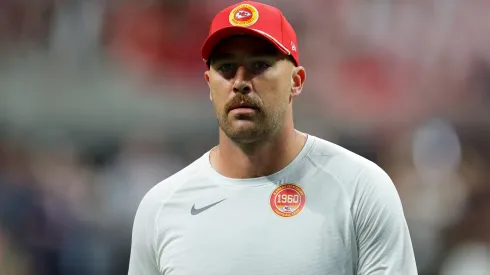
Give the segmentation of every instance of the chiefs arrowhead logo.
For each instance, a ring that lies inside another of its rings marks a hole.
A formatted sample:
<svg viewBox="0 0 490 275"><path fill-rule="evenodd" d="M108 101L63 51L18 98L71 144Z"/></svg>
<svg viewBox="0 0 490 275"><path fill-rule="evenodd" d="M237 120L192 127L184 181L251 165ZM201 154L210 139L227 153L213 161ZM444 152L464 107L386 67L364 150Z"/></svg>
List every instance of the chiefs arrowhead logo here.
<svg viewBox="0 0 490 275"><path fill-rule="evenodd" d="M235 15L235 19L239 20L240 21L246 20L250 18L252 15L252 13L246 10L239 10Z"/></svg>
<svg viewBox="0 0 490 275"><path fill-rule="evenodd" d="M247 27L252 25L256 23L259 17L259 14L257 10L254 6L247 4L243 4L236 7L230 12L229 17L230 24L234 26L238 26Z"/></svg>

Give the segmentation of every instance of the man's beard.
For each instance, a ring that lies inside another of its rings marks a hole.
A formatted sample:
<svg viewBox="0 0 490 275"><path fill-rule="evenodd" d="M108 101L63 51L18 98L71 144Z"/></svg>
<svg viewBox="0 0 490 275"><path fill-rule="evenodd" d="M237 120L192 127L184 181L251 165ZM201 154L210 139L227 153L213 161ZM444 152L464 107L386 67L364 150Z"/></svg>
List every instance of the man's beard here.
<svg viewBox="0 0 490 275"><path fill-rule="evenodd" d="M274 135L280 127L283 116L279 113L269 112L261 107L256 109L256 113L250 116L245 115L242 117L231 116L226 107L224 110L218 111L215 107L215 112L219 126L224 133L234 142L242 144L249 144L264 141ZM242 123L236 120L243 120L243 125L237 125Z"/></svg>
<svg viewBox="0 0 490 275"><path fill-rule="evenodd" d="M224 133L232 140L237 143L251 143L256 142L265 138L269 130L263 118L255 118L252 120L251 118L249 122L244 122L248 125L235 125L241 123L233 120L237 119L229 117L228 113L223 113L225 114L218 115L218 120L219 126Z"/></svg>

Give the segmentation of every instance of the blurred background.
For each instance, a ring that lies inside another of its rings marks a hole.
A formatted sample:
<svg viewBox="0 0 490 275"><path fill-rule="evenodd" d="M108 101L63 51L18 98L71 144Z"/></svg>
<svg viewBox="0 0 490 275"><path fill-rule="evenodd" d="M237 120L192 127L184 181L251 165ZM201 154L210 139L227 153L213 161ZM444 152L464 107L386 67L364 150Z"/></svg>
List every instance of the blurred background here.
<svg viewBox="0 0 490 275"><path fill-rule="evenodd" d="M217 128L203 75L205 67L200 56L200 48L214 14L235 1L221 0L192 1L188 0L0 0L0 275L109 275L126 274L129 256L131 228L135 212L142 197L153 185L189 164L217 143ZM490 0L266 0L282 10L298 33L300 58L307 71L306 89L294 105L297 129L339 144L379 164L393 179L402 199L413 242L420 274L463 275L490 274L490 117Z"/></svg>

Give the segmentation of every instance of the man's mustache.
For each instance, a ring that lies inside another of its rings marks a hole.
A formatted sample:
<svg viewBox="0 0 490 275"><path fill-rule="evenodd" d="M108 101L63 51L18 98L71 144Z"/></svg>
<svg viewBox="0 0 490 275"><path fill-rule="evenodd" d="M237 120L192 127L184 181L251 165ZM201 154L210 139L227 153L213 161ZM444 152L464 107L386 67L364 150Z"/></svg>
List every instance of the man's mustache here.
<svg viewBox="0 0 490 275"><path fill-rule="evenodd" d="M225 106L225 110L228 112L232 110L235 106L240 104L244 104L252 108L254 108L260 110L261 108L261 104L255 100L247 96L240 94L238 94L232 98Z"/></svg>

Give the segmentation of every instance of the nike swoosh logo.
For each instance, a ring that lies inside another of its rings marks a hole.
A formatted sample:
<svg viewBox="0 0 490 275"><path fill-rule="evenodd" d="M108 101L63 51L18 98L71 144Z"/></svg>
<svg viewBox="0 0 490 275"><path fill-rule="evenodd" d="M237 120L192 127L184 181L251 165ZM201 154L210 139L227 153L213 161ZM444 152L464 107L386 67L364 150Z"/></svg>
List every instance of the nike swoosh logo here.
<svg viewBox="0 0 490 275"><path fill-rule="evenodd" d="M197 209L196 210L195 205L192 206L191 211L191 215L197 215L220 203L227 199L223 199L207 206Z"/></svg>

